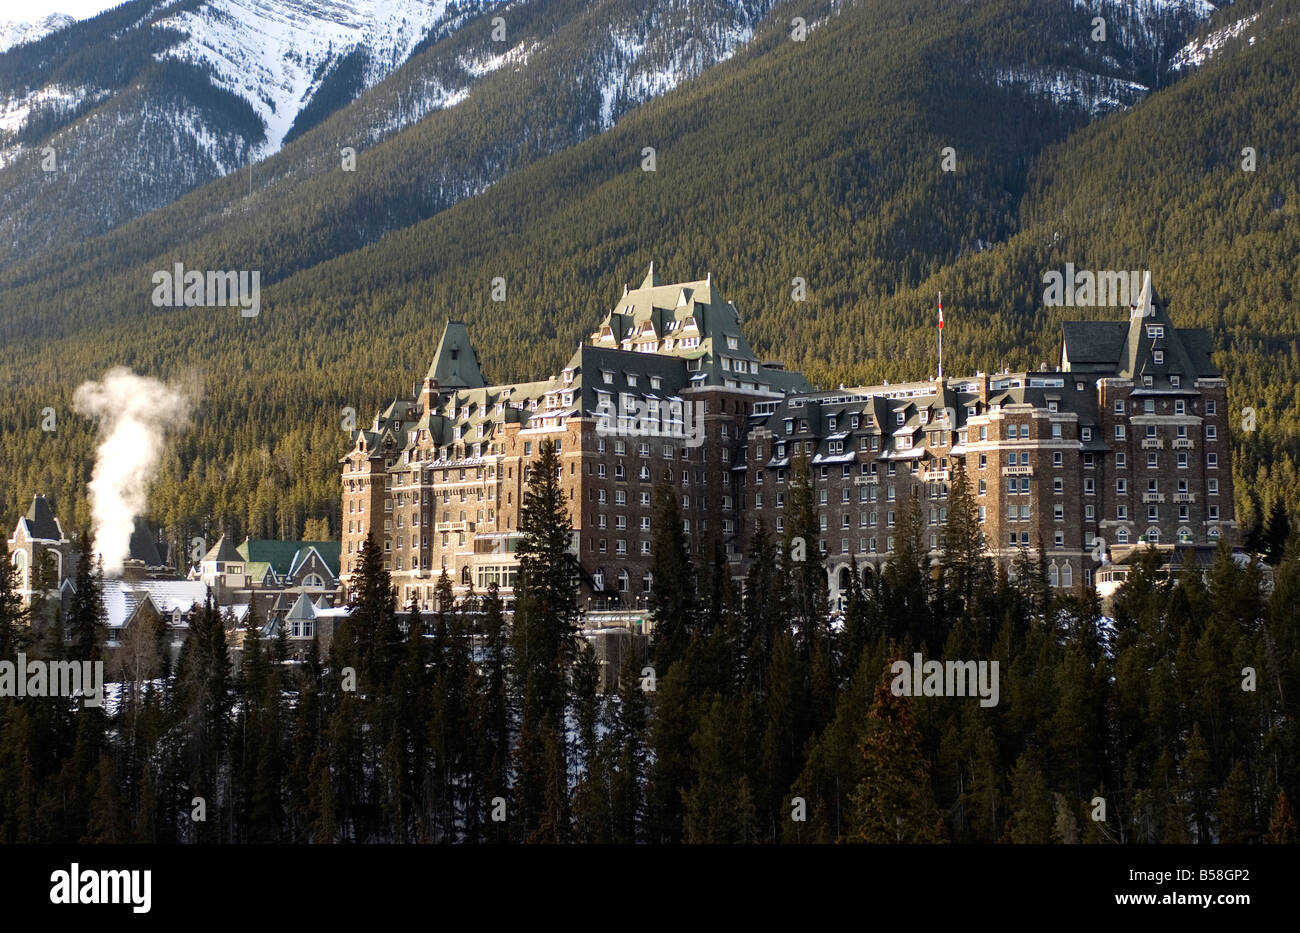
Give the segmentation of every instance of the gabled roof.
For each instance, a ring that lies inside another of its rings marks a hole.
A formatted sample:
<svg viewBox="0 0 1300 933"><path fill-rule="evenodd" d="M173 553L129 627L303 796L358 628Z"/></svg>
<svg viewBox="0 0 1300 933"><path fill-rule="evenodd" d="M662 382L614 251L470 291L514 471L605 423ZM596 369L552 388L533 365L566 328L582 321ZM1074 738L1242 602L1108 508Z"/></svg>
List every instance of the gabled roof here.
<svg viewBox="0 0 1300 933"><path fill-rule="evenodd" d="M336 579L339 573L340 541L307 541L299 542L264 539L246 539L237 549L238 554L250 564L249 573L260 580L268 566L279 578L288 577L305 560L313 549Z"/></svg>
<svg viewBox="0 0 1300 933"><path fill-rule="evenodd" d="M160 549L154 532L140 518L136 518L129 541L128 559L141 562L147 567L160 567L165 565L165 555Z"/></svg>
<svg viewBox="0 0 1300 933"><path fill-rule="evenodd" d="M1092 364L1112 369L1122 356L1128 325L1122 322L1102 321L1098 322L1068 321L1063 324L1064 342L1063 351L1064 361L1073 369L1088 369Z"/></svg>
<svg viewBox="0 0 1300 933"><path fill-rule="evenodd" d="M1216 377L1222 374L1211 360L1212 344L1208 332L1201 328L1176 328L1167 312L1165 302L1158 296L1148 274L1127 322L1066 322L1063 326L1062 369L1071 372L1108 372L1130 380L1151 375L1154 387L1163 388L1172 385L1171 374L1192 380L1200 377ZM1154 350L1162 351L1162 362L1155 362ZM1152 325L1159 336L1153 336Z"/></svg>
<svg viewBox="0 0 1300 933"><path fill-rule="evenodd" d="M465 324L458 321L447 321L426 378L436 381L439 391L470 388L481 388L486 385Z"/></svg>
<svg viewBox="0 0 1300 933"><path fill-rule="evenodd" d="M289 610L285 617L286 621L310 621L315 619L316 615L315 607L305 593L299 595L298 599Z"/></svg>
<svg viewBox="0 0 1300 933"><path fill-rule="evenodd" d="M204 557L204 561L213 561L223 563L244 563L247 559L223 533L218 541L208 552Z"/></svg>
<svg viewBox="0 0 1300 933"><path fill-rule="evenodd" d="M106 624L111 628L120 628L129 622L143 603L148 600L161 615L170 616L174 611L187 612L196 605L202 606L207 596L207 586L200 582L188 581L165 581L143 580L130 582L118 579L106 580L102 593Z"/></svg>
<svg viewBox="0 0 1300 933"><path fill-rule="evenodd" d="M60 542L64 540L61 527L53 512L44 496L36 495L26 514L20 520L20 524L25 524L26 534L30 539Z"/></svg>

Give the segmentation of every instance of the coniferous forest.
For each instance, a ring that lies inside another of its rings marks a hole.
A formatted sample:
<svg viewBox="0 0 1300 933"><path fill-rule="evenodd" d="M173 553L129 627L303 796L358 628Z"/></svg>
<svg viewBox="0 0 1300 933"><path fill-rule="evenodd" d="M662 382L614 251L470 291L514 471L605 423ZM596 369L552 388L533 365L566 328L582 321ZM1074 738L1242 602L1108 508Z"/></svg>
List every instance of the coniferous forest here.
<svg viewBox="0 0 1300 933"><path fill-rule="evenodd" d="M210 606L197 614L174 664L168 663L161 630L133 632L127 650L111 653L110 676L121 688L102 710L33 696L0 702L0 837L7 842L827 843L1291 843L1298 840L1294 807L1300 774L1300 637L1293 610L1300 593L1300 537L1276 543L1269 565L1240 565L1222 548L1208 572L1161 578L1154 553L1138 564L1105 617L1096 601L1051 589L1038 553L1027 549L1008 573L983 557L974 503L960 471L953 486L940 566L931 569L917 502L904 512L896 555L883 574L853 588L842 621L829 622L824 570L817 559L786 561L795 537L817 534L817 510L805 468L796 470L785 541L759 530L743 595L736 592L716 541L690 550L671 491L659 488L653 524L655 630L647 659L628 652L615 693L601 692L601 667L581 636L567 514L552 444L545 443L523 507L519 600L509 620L495 589L456 601L444 573L436 613L398 607L378 550L367 548L347 621L302 664L286 664L287 645L250 625L237 674L226 641L227 622ZM79 564L76 600L56 625L29 627L9 573L0 574L0 654L95 659L104 653L97 576L88 558ZM971 697L901 697L890 687L889 665L916 652L927 656L998 659L1001 669L999 702L986 707Z"/></svg>

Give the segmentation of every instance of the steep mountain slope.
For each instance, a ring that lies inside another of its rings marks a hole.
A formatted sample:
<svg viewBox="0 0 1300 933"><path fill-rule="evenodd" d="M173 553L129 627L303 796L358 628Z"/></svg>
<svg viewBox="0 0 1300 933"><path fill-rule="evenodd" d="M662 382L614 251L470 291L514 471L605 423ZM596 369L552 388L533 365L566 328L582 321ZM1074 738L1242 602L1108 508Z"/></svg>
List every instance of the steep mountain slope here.
<svg viewBox="0 0 1300 933"><path fill-rule="evenodd" d="M364 45L334 59L284 138L301 142L176 209L133 226L116 243L96 244L89 266L92 280L104 273L101 263L106 255L138 262L150 250L175 249L220 232L234 253L226 262L258 266L269 279L372 241L438 211L506 174L610 126L626 111L731 56L766 22L765 42L788 41L795 12L815 27L837 4L785 5L774 11L772 0L664 0L647 6L630 0L464 4L448 11L410 60L383 82L341 107L374 76L371 56ZM1110 0L1055 0L1024 11L995 6L1005 20L987 28L1033 33L1033 57L1014 44L990 45L985 60L971 64L972 78L1023 88L1095 114L1133 102L1155 81L1148 75L1161 59L1159 51L1193 26L1209 7L1197 0L1150 0L1117 8ZM204 120L187 111L183 119L171 120L163 142L188 143L192 134L170 132L171 123L192 128L213 154L205 161L173 151L166 160L149 158L153 145L148 127L136 133L131 153L169 167L161 179L147 171L126 172L128 190L148 179L149 207L171 199L198 179L230 170L233 162L271 147L288 122L283 88L258 84L262 97L231 96L267 119L265 139L254 130L230 136L228 122ZM10 223L16 239L14 258L34 254L132 216L131 199L105 197L118 188L107 144L100 160L78 156L76 163L104 164L87 223L51 223L50 217L75 217L85 187L46 177L38 197L31 165L13 173L24 208ZM223 92L241 91L244 52L224 52L204 80L213 79ZM60 290L86 253L57 251L42 264ZM360 162L371 183L341 177L340 149L368 154ZM152 32L210 15L217 0L162 19ZM175 66L176 57L202 60L192 36L159 54ZM1105 43L1089 36L1091 18L1101 12L1113 26ZM366 150L430 115L416 132L371 153ZM231 49L258 44L220 29ZM26 281L42 273L25 267L15 277ZM236 247L229 228L245 230L243 242ZM274 252L264 249L269 235L282 246ZM181 169L196 160L203 164L187 176ZM329 205L329 210L302 210L304 204ZM166 122L168 107L153 111Z"/></svg>
<svg viewBox="0 0 1300 933"><path fill-rule="evenodd" d="M155 374L194 370L207 376L207 395L194 428L181 437L155 497L159 519L190 530L206 516L237 515L258 534L294 533L310 514L338 518L335 475L344 408L365 414L422 372L445 316L467 319L490 379L549 372L651 258L666 276L692 278L714 271L759 351L800 367L825 384L923 376L933 370L933 301L941 286L948 309L948 371L1053 360L1062 316L1041 307L1041 273L1073 260L1079 267L1153 268L1180 321L1213 324L1221 308L1232 307L1234 326L1271 336L1268 347L1220 350L1238 399L1296 381L1279 349L1288 346L1286 257L1295 255L1296 28L1288 24L1119 113L1085 127L1091 107L1067 107L1024 86L971 79L988 64L1063 62L1086 51L1087 10L1067 33L1044 28L1043 4L884 0L821 18L804 43L773 27L730 61L627 115L607 132L513 172L485 192L357 251L296 272L264 292L261 317L242 320L233 309L154 309L148 304L149 274L163 254L125 262L116 238L104 238L100 278L58 291L38 279L5 292L6 312L63 338L14 344L14 360L0 364L0 383L13 388L3 430L16 441L3 499L15 501L37 489L78 498L91 444L83 422L67 415L55 435L39 431L43 406L65 413L71 385L115 362ZM182 254L187 266L219 268L243 249L244 230L229 227ZM268 258L299 247L297 236L276 238L306 206L290 198L273 218L250 212ZM339 221L364 222L363 204L384 205L389 175L357 172ZM1293 443L1300 400L1282 399L1267 444L1271 456ZM1265 157L1249 180L1229 174L1245 126ZM1256 268L1236 254L1257 225L1266 258L1246 290L1235 268ZM422 137L423 124L375 148L375 156ZM1282 194L1281 208L1265 211L1254 197L1266 186ZM507 280L507 302L490 301L490 281ZM658 149L657 171L640 170L646 145ZM808 282L808 301L790 300L795 276ZM945 146L956 155L956 172L942 171ZM1222 254L1222 258L1193 273L1183 266Z"/></svg>
<svg viewBox="0 0 1300 933"><path fill-rule="evenodd" d="M433 125L417 159L386 169L412 186L391 193L392 210L377 208L362 241L435 212L510 170L608 127L620 114L733 54L772 6L772 0L669 0L646 10L631 0L430 3L423 0L323 0L302 4L275 0L179 0L159 12L137 7L138 20L87 38L90 56L149 51L138 67L117 68L136 82L121 90L105 87L24 50L24 65L0 63L0 83L17 87L1 105L12 141L0 143L0 205L6 209L0 228L0 265L22 260L110 229L268 154L278 154L218 191L218 203L200 223L189 212L169 242L225 222L241 226L246 218L229 219L234 197L262 192L277 200L340 169L342 148L362 152L433 113L453 108L455 115ZM48 147L62 154L58 171L40 172ZM458 107L480 85L483 94L469 106ZM66 268L71 260L52 256L48 267ZM414 184L436 172L438 185ZM302 234L320 240L321 230Z"/></svg>

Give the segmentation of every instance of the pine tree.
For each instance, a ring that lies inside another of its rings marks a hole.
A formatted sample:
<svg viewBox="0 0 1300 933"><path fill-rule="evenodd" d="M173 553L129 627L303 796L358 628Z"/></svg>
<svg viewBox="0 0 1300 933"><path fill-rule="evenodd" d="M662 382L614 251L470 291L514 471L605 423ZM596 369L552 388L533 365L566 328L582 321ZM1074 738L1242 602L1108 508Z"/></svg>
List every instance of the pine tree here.
<svg viewBox="0 0 1300 933"><path fill-rule="evenodd" d="M1280 498L1275 500L1269 513L1263 537L1263 552L1265 561L1275 568L1282 560L1291 531L1290 520L1284 503Z"/></svg>
<svg viewBox="0 0 1300 933"><path fill-rule="evenodd" d="M610 823L608 809L608 788L598 735L601 707L599 692L601 677L601 668L590 645L584 643L574 667L572 681L574 713L577 736L577 757L581 764L580 776L574 791L572 811L576 841L584 843L608 843L610 839Z"/></svg>
<svg viewBox="0 0 1300 933"><path fill-rule="evenodd" d="M510 737L507 686L509 676L507 638L501 603L496 582L491 581L484 602L481 623L484 646L483 702L477 731L481 736L479 773L482 777L485 800L489 802L496 798L508 798L508 766L510 755ZM504 841L507 827L503 821L485 823L491 841Z"/></svg>
<svg viewBox="0 0 1300 933"><path fill-rule="evenodd" d="M18 593L18 577L17 570L10 558L7 541L0 534L0 658L9 658L15 655L19 647L23 644L28 617L26 610Z"/></svg>
<svg viewBox="0 0 1300 933"><path fill-rule="evenodd" d="M642 840L643 788L646 776L645 734L647 723L647 703L641 684L635 650L628 649L620 671L615 722L611 731L617 752L615 767L610 776L610 817L612 841L621 844L632 844Z"/></svg>
<svg viewBox="0 0 1300 933"><path fill-rule="evenodd" d="M1298 840L1297 823L1284 790L1280 790L1277 797L1269 824L1268 831L1264 838L1264 842L1270 844L1295 844Z"/></svg>
<svg viewBox="0 0 1300 933"><path fill-rule="evenodd" d="M852 832L856 841L872 843L933 843L942 841L942 819L933 801L928 767L920 749L920 739L913 725L908 698L893 695L887 673L876 689L869 717L871 724L862 742L863 777L853 797Z"/></svg>
<svg viewBox="0 0 1300 933"><path fill-rule="evenodd" d="M1021 844L1044 844L1052 841L1054 822L1054 808L1037 756L1033 751L1027 751L1018 758L1011 775L1010 815L1007 822L1006 837L1009 842Z"/></svg>
<svg viewBox="0 0 1300 933"><path fill-rule="evenodd" d="M1239 760L1232 769L1226 782L1217 796L1216 807L1219 841L1224 844L1243 844L1255 841L1258 833L1254 816L1253 797L1248 773L1244 763Z"/></svg>
<svg viewBox="0 0 1300 933"><path fill-rule="evenodd" d="M789 564L793 621L799 633L799 645L804 661L810 665L818 644L829 638L827 592L827 578L820 545L821 533L809 462L806 456L801 454L792 459L790 487L787 508L786 536L783 551Z"/></svg>
<svg viewBox="0 0 1300 933"><path fill-rule="evenodd" d="M396 595L380 549L376 546L370 534L361 549L358 572L354 575L348 604L349 614L333 641L338 644L340 661L346 666L356 666L359 689L373 694L388 686L401 650L401 640L396 621Z"/></svg>
<svg viewBox="0 0 1300 933"><path fill-rule="evenodd" d="M896 528L894 554L884 570L884 600L890 611L890 637L898 641L909 638L914 646L923 647L932 636L930 604L931 590L928 550L924 537L925 527L918 498L912 494L904 506Z"/></svg>
<svg viewBox="0 0 1300 933"><path fill-rule="evenodd" d="M571 552L573 527L559 479L560 465L553 441L541 443L538 460L534 462L519 521L522 538L517 552L519 564L514 625L514 664L522 689L532 695L531 710L543 721L562 731L566 684L564 676L574 656L580 614L577 602L578 575L575 555Z"/></svg>
<svg viewBox="0 0 1300 933"><path fill-rule="evenodd" d="M981 600L980 590L991 578L991 562L985 551L984 537L978 517L978 510L964 466L959 459L955 464L948 500L947 519L941 536L942 562L945 590L954 603L950 610L953 615L972 617L979 611Z"/></svg>
<svg viewBox="0 0 1300 933"><path fill-rule="evenodd" d="M67 628L70 642L67 652L69 658L80 661L93 660L100 658L100 647L104 640L104 613L102 599L102 567L93 552L93 540L89 532L83 532L79 539L79 552L72 599L69 611Z"/></svg>
<svg viewBox="0 0 1300 933"><path fill-rule="evenodd" d="M651 558L652 588L649 599L649 607L654 621L653 652L654 664L659 675L664 677L672 665L682 658L699 623L700 610L696 596L694 568L690 557L676 491L662 478L655 488L652 521Z"/></svg>

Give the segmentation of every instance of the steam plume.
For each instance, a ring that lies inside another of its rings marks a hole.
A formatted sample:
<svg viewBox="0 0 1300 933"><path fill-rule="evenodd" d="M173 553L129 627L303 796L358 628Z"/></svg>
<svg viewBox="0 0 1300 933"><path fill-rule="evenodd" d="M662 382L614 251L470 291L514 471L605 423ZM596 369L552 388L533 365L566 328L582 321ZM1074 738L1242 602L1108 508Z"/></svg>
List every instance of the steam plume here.
<svg viewBox="0 0 1300 933"><path fill-rule="evenodd" d="M135 518L144 512L148 490L156 474L162 453L166 431L186 425L192 402L185 389L136 374L121 366L109 370L100 382L88 381L78 387L73 397L74 409L80 414L97 419L100 439L89 489L95 538L107 574L121 574L128 552Z"/></svg>

